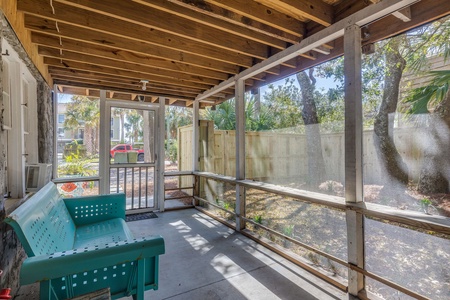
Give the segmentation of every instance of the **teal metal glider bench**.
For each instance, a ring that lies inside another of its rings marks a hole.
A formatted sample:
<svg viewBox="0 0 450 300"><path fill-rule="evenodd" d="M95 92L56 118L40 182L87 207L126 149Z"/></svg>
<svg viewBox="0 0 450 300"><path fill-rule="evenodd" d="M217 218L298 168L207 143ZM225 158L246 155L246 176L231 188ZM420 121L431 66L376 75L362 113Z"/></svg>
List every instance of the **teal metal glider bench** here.
<svg viewBox="0 0 450 300"><path fill-rule="evenodd" d="M55 184L49 183L8 216L5 221L13 227L28 256L22 264L20 276L21 285L40 282L40 299L66 299L109 287L112 299L133 295L134 299L144 300L144 290L158 289L158 278L159 256L165 252L164 240L161 236L157 236L135 239L125 222L125 194L116 194L62 199Z"/></svg>

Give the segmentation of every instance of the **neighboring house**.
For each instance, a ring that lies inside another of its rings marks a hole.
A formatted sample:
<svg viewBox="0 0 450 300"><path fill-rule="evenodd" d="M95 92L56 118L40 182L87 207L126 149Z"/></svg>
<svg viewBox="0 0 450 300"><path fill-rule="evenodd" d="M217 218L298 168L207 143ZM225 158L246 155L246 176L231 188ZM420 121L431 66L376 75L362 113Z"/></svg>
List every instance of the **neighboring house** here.
<svg viewBox="0 0 450 300"><path fill-rule="evenodd" d="M62 153L65 144L72 142L74 140L84 140L84 125L83 121L80 121L80 126L75 129L65 129L64 124L66 117L67 107L68 103L64 102L58 102L57 107L57 131L58 153ZM111 142L115 144L120 142L120 136L121 132L120 119L118 116L112 116L111 119Z"/></svg>

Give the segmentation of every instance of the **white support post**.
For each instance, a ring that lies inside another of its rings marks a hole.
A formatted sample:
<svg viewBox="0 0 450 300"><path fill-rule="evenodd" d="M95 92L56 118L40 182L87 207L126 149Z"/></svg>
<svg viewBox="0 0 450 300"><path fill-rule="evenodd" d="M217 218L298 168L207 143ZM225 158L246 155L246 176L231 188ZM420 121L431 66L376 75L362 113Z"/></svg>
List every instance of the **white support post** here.
<svg viewBox="0 0 450 300"><path fill-rule="evenodd" d="M156 150L157 156L157 177L156 175L157 181L156 185L157 187L157 192L155 196L159 199L159 210L164 212L165 196L164 185L165 177L164 179L165 167L165 151L164 147L165 143L165 105L166 97L159 97L158 120L158 128L157 141L158 149Z"/></svg>
<svg viewBox="0 0 450 300"><path fill-rule="evenodd" d="M53 150L54 156L53 154L52 169L52 174L53 174L52 178L57 178L58 176L57 168L58 166L58 100L59 102L58 97L59 92L58 89L58 85L55 84L53 90L52 98L53 108L53 118L54 122L53 141Z"/></svg>
<svg viewBox="0 0 450 300"><path fill-rule="evenodd" d="M362 145L362 105L361 60L362 51L361 48L361 31L359 25L350 25L345 29L344 40L344 63L345 85L345 194L346 202L353 203L363 201ZM347 228L348 252L348 262L363 269L364 267L364 221L363 214L348 210L346 211ZM356 271L349 270L348 287L348 292L350 297L356 297L363 292L365 287L364 276Z"/></svg>
<svg viewBox="0 0 450 300"><path fill-rule="evenodd" d="M236 81L235 90L235 102L236 124L236 179L241 180L245 179L245 98L245 81L241 79ZM239 231L245 228L245 222L240 218L245 216L245 187L238 184L236 186L236 230Z"/></svg>
<svg viewBox="0 0 450 300"><path fill-rule="evenodd" d="M110 194L110 172L109 168L110 160L109 151L110 147L109 143L111 122L110 119L110 111L107 111L106 102L106 90L100 90L100 119L101 137L99 141L100 161L99 173L100 179L100 194Z"/></svg>

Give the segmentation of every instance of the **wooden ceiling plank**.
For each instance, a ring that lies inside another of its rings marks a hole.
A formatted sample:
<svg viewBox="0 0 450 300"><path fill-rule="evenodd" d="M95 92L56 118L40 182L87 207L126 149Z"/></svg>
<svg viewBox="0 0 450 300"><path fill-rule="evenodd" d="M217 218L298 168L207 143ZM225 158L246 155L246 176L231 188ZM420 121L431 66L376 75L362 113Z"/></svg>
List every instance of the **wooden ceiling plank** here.
<svg viewBox="0 0 450 300"><path fill-rule="evenodd" d="M59 81L72 82L72 85L76 85L79 83L83 83L95 85L101 85L106 86L106 85L124 89L135 90L134 95L141 94L140 87L127 85L125 84L117 83L109 81L75 77L58 75L54 80ZM197 94L189 94L179 90L173 90L162 88L160 89L151 87L146 90L146 93L165 93L176 96L180 96L194 98Z"/></svg>
<svg viewBox="0 0 450 300"><path fill-rule="evenodd" d="M134 93L142 93L140 86L128 84L111 80L100 79L96 79L85 77L66 75L56 74L52 73L52 75L55 75L54 80L59 80L69 82L73 82L73 86L80 82L84 83L104 85L110 85L137 91ZM161 93L165 92L174 95L178 95L186 97L195 97L198 93L191 93L178 88L178 89L163 88L149 87L145 92L150 93L156 92Z"/></svg>
<svg viewBox="0 0 450 300"><path fill-rule="evenodd" d="M221 30L210 27L199 26L198 23L186 22L186 20L175 15L143 5L133 1L101 0L54 0L53 5L55 8L56 15L65 13L62 10L57 8L57 4L65 4L69 6L67 15L77 14L74 10L81 9L88 18L90 22L97 24L97 18L106 20L110 20L103 26L110 26L110 30L120 30L121 27L126 26L122 29L132 34L130 27L134 24L138 28L147 28L148 32L155 29L164 32L165 34L175 36L170 40L175 40L179 38L189 39L193 41L215 47L218 47L226 51L230 51L267 59L265 45L261 43L248 40L242 37L234 35L226 34ZM35 2L46 2L48 8L48 0L17 0L20 1L27 1L36 6ZM100 14L111 18L104 19L97 16ZM170 22L162 21L160 20L170 20Z"/></svg>
<svg viewBox="0 0 450 300"><path fill-rule="evenodd" d="M154 0L133 0L133 1L177 16L199 24L221 30L229 34L237 35L246 39L255 41L279 49L285 49L287 45L284 41L262 33L261 32L252 30L247 27L242 27L236 30L236 26L227 21L220 18L216 18L209 14L204 14L200 11L190 9L191 5L183 6L185 5L178 5L179 3L184 4L182 1Z"/></svg>
<svg viewBox="0 0 450 300"><path fill-rule="evenodd" d="M132 42L146 46L148 54L162 54L167 52L179 60L181 55L189 53L194 55L240 65L247 67L251 62L252 57L247 56L244 49L240 52L225 49L179 37L128 22L115 19L111 17L57 3L57 13L53 14L52 10L46 0L19 0L18 7L27 14L25 17L25 23L29 23L32 19L28 17L32 15L40 18L41 30L46 29L48 30L53 29L59 32L67 34L72 31L86 33L86 39L99 40L112 44L118 39L124 39L128 43ZM254 57L267 58L267 51L263 47L258 49L259 55ZM58 21L58 31L55 25L48 21L49 20ZM44 17L48 19L46 24L42 24ZM36 18L34 21L39 22Z"/></svg>
<svg viewBox="0 0 450 300"><path fill-rule="evenodd" d="M38 51L40 55L72 61L79 62L125 70L133 70L141 73L187 81L191 82L215 85L219 83L219 81L214 79L204 78L198 76L194 76L182 73L178 73L173 71L169 71L157 68L139 65L125 62L112 60L105 58L97 57L84 54L79 54L75 52L65 51L62 53L56 49L39 46Z"/></svg>
<svg viewBox="0 0 450 300"><path fill-rule="evenodd" d="M247 28L256 32L264 34L292 44L300 43L301 37L289 33L279 29L249 18L242 15L214 5L203 2L202 3L189 1L190 0L166 0L168 1L208 16L228 22L241 27Z"/></svg>
<svg viewBox="0 0 450 300"><path fill-rule="evenodd" d="M100 89L121 93L130 94L135 92L134 90L124 89L118 88L112 85L95 85L83 83L79 83L78 87L84 88L87 89L91 89L102 90ZM160 97L158 96L166 97L170 96L172 99L175 95L169 95L165 93L150 93L147 95L151 96ZM63 80L58 80L54 83L68 86L72 86L74 85L70 82L62 81ZM195 98L187 98L179 97L175 96L175 98L182 100L189 101L191 101Z"/></svg>
<svg viewBox="0 0 450 300"><path fill-rule="evenodd" d="M123 83L127 84L134 85L140 89L142 85L138 80L127 77L117 76L118 75L111 76L106 74L93 72L92 71L74 70L67 69L66 67L53 66L49 66L49 71L52 75L57 76L61 75L66 76L70 76L76 78L85 78L106 80L106 81ZM173 86L169 84L160 84L151 82L146 85L152 88L174 90L181 90L181 87L177 86ZM201 89L190 87L182 87L182 91L186 93L193 94L197 94L204 89Z"/></svg>
<svg viewBox="0 0 450 300"><path fill-rule="evenodd" d="M245 16L246 17L256 20L260 22L287 32L296 36L301 37L304 35L305 27L304 23L297 20L261 4L249 0L245 1L239 0L229 0L225 1L217 0L204 0L205 2L216 5L223 8Z"/></svg>
<svg viewBox="0 0 450 300"><path fill-rule="evenodd" d="M144 78L150 81L157 82L164 84L172 84L177 86L196 87L203 89L207 89L210 85L187 82L180 80L176 80L168 78L160 79L162 78L154 76L147 74L143 74L139 72L122 70L100 66L92 65L84 63L68 61L46 57L44 59L44 63L54 66L65 67L68 69L79 70L92 71L100 73L107 74L112 76L116 75L120 75L125 77L129 77L134 79L139 78Z"/></svg>
<svg viewBox="0 0 450 300"><path fill-rule="evenodd" d="M130 51L152 56L156 58L189 63L198 66L208 67L214 70L219 70L219 68L225 64L235 65L239 65L244 67L248 67L252 65L252 59L249 60L245 57L237 57L241 61L231 63L231 58L226 61L219 61L214 59L206 58L188 53L184 53L151 45L141 43L136 41L109 35L102 33L100 34L96 32L84 30L67 24L59 24L58 27L65 30L58 33L54 21L50 21L36 17L37 16L25 15L25 27L34 32L38 32L59 37L59 36L76 40L114 48L118 48L126 51Z"/></svg>
<svg viewBox="0 0 450 300"><path fill-rule="evenodd" d="M60 40L57 36L49 35L37 32L33 32L31 36L32 42L41 45L58 49L73 51L81 53L86 53L100 57L105 57L122 61L128 61L144 65L148 65L169 70L175 70L189 74L203 76L220 80L227 79L229 75L238 73L238 67L234 65L222 63L218 63L215 68L220 70L212 70L199 66L192 65L176 61L172 61L139 53L124 50L117 48L112 48L102 45L84 42L65 38L61 38L62 45L60 44Z"/></svg>
<svg viewBox="0 0 450 300"><path fill-rule="evenodd" d="M326 3L321 0L306 0L302 1L294 0L282 0L276 1L276 5L272 0L255 0L267 6L281 8L283 12L291 16L300 20L304 18L311 20L324 26L330 26L333 22L333 7Z"/></svg>

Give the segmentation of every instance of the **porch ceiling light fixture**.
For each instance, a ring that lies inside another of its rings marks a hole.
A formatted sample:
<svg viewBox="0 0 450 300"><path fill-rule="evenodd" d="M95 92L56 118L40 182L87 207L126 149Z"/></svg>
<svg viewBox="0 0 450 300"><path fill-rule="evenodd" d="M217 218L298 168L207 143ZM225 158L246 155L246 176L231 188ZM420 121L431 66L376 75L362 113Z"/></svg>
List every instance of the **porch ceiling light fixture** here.
<svg viewBox="0 0 450 300"><path fill-rule="evenodd" d="M146 84L150 82L147 80L140 80L140 83L142 83L142 89L144 92L147 88Z"/></svg>
<svg viewBox="0 0 450 300"><path fill-rule="evenodd" d="M202 99L198 101L201 101L199 102L214 104L217 102L213 100Z"/></svg>

